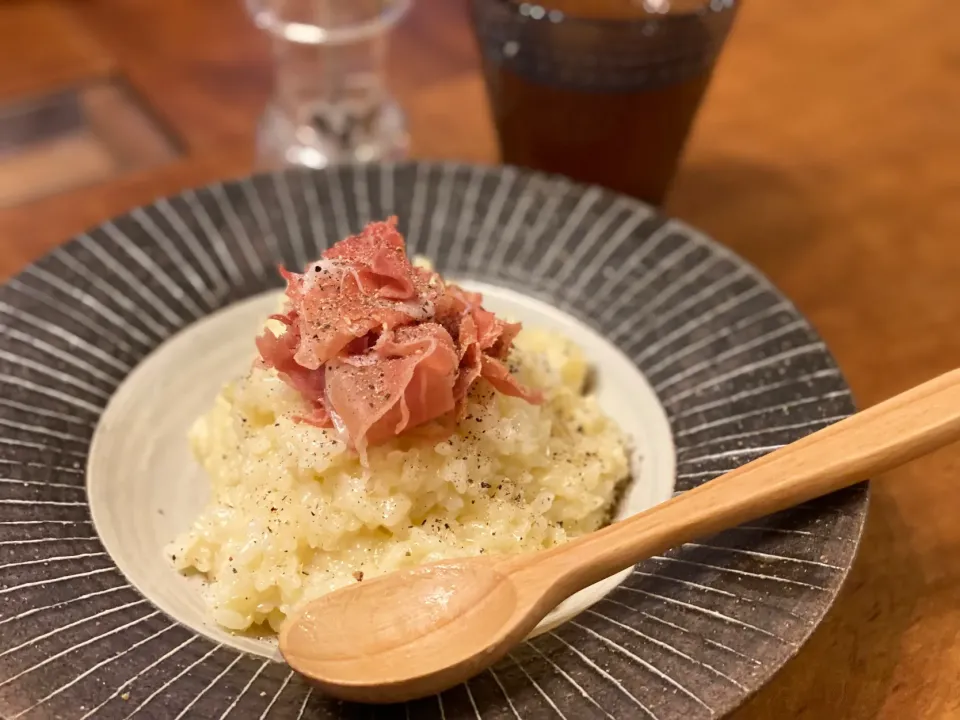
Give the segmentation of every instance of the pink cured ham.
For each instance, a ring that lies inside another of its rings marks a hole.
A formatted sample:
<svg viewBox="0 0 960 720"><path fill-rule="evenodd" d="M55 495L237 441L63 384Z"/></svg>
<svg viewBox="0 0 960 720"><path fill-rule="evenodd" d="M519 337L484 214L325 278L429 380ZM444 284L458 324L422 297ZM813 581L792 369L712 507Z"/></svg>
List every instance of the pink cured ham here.
<svg viewBox="0 0 960 720"><path fill-rule="evenodd" d="M325 369L311 370L299 365L295 360L295 353L300 341L300 334L297 326L288 315L273 315L270 319L278 320L287 326L286 332L278 337L268 330L256 339L256 344L263 363L275 369L282 380L299 392L316 411L310 416L311 422L323 426L329 426L329 419L323 405L325 390Z"/></svg>
<svg viewBox="0 0 960 720"><path fill-rule="evenodd" d="M416 282L417 274L407 259L404 240L396 228L396 218L392 217L385 222L369 224L360 234L338 243L323 253L325 259L342 261L356 267L355 278L363 292L395 300L408 300L416 296L418 290Z"/></svg>
<svg viewBox="0 0 960 720"><path fill-rule="evenodd" d="M367 445L380 443L410 429L428 425L449 435L462 414L472 385L483 377L498 391L536 404L542 401L541 393L520 385L504 363L521 324L504 322L482 307L482 296L445 283L437 273L410 265L394 217L385 222L369 224L363 231L336 244L301 274L280 270L287 282L285 312L272 317L285 325L285 332L278 336L268 330L256 340L263 364L276 370L283 381L298 391L313 410L300 419L324 427L336 427L350 444L363 453Z"/></svg>
<svg viewBox="0 0 960 720"><path fill-rule="evenodd" d="M296 354L296 361L305 368L316 369L345 352L354 341L365 337L372 332L412 323L420 316L425 316L426 308L364 294L348 279L342 280L343 289L332 290L320 280L310 289L299 289L304 285L303 276L299 276L288 287L288 296L296 310L296 321L301 338ZM329 282L341 285L341 277L336 277Z"/></svg>
<svg viewBox="0 0 960 720"><path fill-rule="evenodd" d="M482 307L482 295L468 292L454 285L448 285L445 294L437 304L437 312L445 326L457 339L461 361L460 372L455 392L458 403L461 407L473 383L481 377L487 380L501 393L522 398L534 404L542 403L542 393L526 388L515 379L501 360L506 358L516 336L522 328L521 324L504 322Z"/></svg>
<svg viewBox="0 0 960 720"><path fill-rule="evenodd" d="M480 376L482 369L482 352L478 340L476 325L472 317L468 315L461 319L457 331L457 339L459 362L459 372L454 388L454 394L459 410L463 409L465 399L472 385Z"/></svg>
<svg viewBox="0 0 960 720"><path fill-rule="evenodd" d="M383 334L374 349L363 355L338 359L329 364L326 375L327 409L335 423L340 423L349 437L357 439L356 446L361 452L366 444L376 444L448 413L454 409L455 403L453 390L457 379L458 357L452 339L442 327L433 322L414 326L406 326Z"/></svg>
<svg viewBox="0 0 960 720"><path fill-rule="evenodd" d="M304 274L282 272L288 284L287 296L294 311L302 339L296 354L297 363L314 370L344 352L350 344L376 330L389 329L429 318L433 312L433 303L442 291L442 282L437 275L413 267L407 258L403 238L395 228L396 217L385 222L369 224L360 234L345 239L324 252L321 260L309 266Z"/></svg>
<svg viewBox="0 0 960 720"><path fill-rule="evenodd" d="M444 294L436 303L436 314L438 319L454 336L458 335L461 323L468 317L472 319L475 330L475 341L481 350L489 352L499 358L505 358L509 351L513 341L522 328L521 324L504 322L482 307L482 295L464 290L453 284L446 286Z"/></svg>
<svg viewBox="0 0 960 720"><path fill-rule="evenodd" d="M498 392L507 395L521 398L533 404L538 404L542 402L542 393L538 390L532 390L520 384L501 361L485 355L483 356L480 376L491 384Z"/></svg>

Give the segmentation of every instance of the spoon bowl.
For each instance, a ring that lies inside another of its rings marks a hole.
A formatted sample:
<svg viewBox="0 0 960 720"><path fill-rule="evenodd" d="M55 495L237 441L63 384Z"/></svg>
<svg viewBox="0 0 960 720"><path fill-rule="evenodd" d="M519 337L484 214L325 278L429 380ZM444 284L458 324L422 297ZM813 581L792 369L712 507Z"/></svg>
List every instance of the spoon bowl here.
<svg viewBox="0 0 960 720"><path fill-rule="evenodd" d="M455 561L444 561L384 576L327 594L292 616L281 630L280 640L285 659L295 670L315 678L320 687L341 698L361 702L400 702L427 694L435 687L454 684L467 678L498 658L484 656L492 635L498 639L497 647L507 648L530 632L539 620L524 604L531 594L519 591L508 567L509 560L479 557ZM376 695L371 696L368 677L378 677Z"/></svg>

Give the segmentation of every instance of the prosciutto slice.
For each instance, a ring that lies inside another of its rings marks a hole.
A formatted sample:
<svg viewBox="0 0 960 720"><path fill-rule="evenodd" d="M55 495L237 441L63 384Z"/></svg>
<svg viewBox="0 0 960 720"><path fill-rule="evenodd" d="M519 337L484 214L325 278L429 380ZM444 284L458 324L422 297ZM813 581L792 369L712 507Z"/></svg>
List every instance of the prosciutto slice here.
<svg viewBox="0 0 960 720"><path fill-rule="evenodd" d="M484 355L482 359L480 376L486 380L498 391L504 394L521 398L533 404L542 403L542 394L538 391L527 388L519 383L500 360Z"/></svg>
<svg viewBox="0 0 960 720"><path fill-rule="evenodd" d="M442 327L434 323L425 323L420 325L403 327L383 334L374 349L367 354L335 360L327 367L326 384L328 410L335 422L339 421L349 437L356 439L355 445L362 452L366 444L376 444L448 413L455 408L454 391L458 368L457 352L449 335Z"/></svg>
<svg viewBox="0 0 960 720"><path fill-rule="evenodd" d="M275 369L281 379L299 392L312 410L300 419L324 427L335 427L362 455L367 447L433 421L448 434L461 414L472 385L482 377L498 391L534 403L542 402L541 392L521 386L504 363L521 324L504 322L482 307L482 296L444 282L437 273L412 266L406 254L404 240L396 228L396 217L370 224L360 233L335 244L301 274L280 270L287 283L285 312L271 317L284 325L284 332L277 335L268 330L256 340L262 364Z"/></svg>
<svg viewBox="0 0 960 720"><path fill-rule="evenodd" d="M501 361L506 358L516 336L522 328L521 324L504 322L482 307L482 295L469 292L454 285L447 285L445 293L437 303L437 315L444 326L457 340L460 358L460 372L455 390L458 407L462 410L467 395L474 382L481 377L487 380L501 393L522 398L534 404L542 403L542 393L522 386L510 373L508 369Z"/></svg>
<svg viewBox="0 0 960 720"><path fill-rule="evenodd" d="M294 358L304 368L315 369L346 351L353 342L377 330L391 328L431 318L433 311L433 303L442 291L442 282L437 275L413 267L406 256L404 240L396 229L396 217L384 222L370 224L360 234L347 238L325 251L321 259L307 268L303 275L280 270L287 283L289 325L297 324L301 339Z"/></svg>
<svg viewBox="0 0 960 720"><path fill-rule="evenodd" d="M325 368L321 367L315 370L307 369L295 361L295 354L300 342L299 328L289 315L274 315L270 318L276 320L287 326L285 332L278 337L268 330L255 340L262 362L275 369L282 380L299 392L304 399L315 409L310 421L322 426L327 426L329 422L323 403L325 391Z"/></svg>
<svg viewBox="0 0 960 720"><path fill-rule="evenodd" d="M396 228L396 217L384 222L370 224L358 235L345 239L323 253L325 259L340 261L353 267L355 280L364 293L396 300L409 300L417 295L416 274L406 255L404 240Z"/></svg>

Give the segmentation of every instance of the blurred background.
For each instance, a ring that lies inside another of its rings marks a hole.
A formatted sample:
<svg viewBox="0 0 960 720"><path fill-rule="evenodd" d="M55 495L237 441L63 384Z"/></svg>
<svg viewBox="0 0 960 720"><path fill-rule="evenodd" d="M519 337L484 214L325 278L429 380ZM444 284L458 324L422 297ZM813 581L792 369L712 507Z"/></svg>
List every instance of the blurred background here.
<svg viewBox="0 0 960 720"><path fill-rule="evenodd" d="M518 126L510 103L535 91L516 87L513 75L564 80L564 87L621 80L624 68L652 68L670 82L646 82L632 110L613 105L602 117L669 118L668 126L642 125L642 153L632 158L616 144L569 167L572 174L616 186L635 178L616 162L649 168L659 152L663 166L652 183L624 188L705 231L760 267L810 317L835 353L862 405L868 404L960 364L960 21L960 5L942 0L801 3L772 0L691 2L720 18L715 26L658 25L647 37L608 35L609 2L573 3L601 25L568 24L571 3L527 4L510 9L541 23L518 41L509 19L485 14L493 0L418 0L408 3L349 1L338 6L346 15L324 18L337 43L358 47L357 56L305 60L290 47L329 41L309 23L287 23L273 11L300 13L305 3L231 0L5 0L0 8L0 278L7 278L63 240L118 213L178 190L291 160L288 149L297 137L297 159L313 166L335 159L311 132L350 138L356 157L448 158L496 164L501 158L567 173L549 150L550 117L562 117L566 143L592 127L579 102L550 94L522 108ZM863 552L839 604L796 661L734 718L753 720L779 713L806 718L959 718L960 538L950 511L960 454L938 454L899 472L914 476L905 483L877 484ZM368 94L356 93L353 121L296 94L304 77L328 90L351 64L371 61L377 83L376 124L366 125ZM597 44L622 51L613 70L578 64ZM306 140L295 114L309 103L312 124ZM666 13L662 3L645 2L642 17Z"/></svg>

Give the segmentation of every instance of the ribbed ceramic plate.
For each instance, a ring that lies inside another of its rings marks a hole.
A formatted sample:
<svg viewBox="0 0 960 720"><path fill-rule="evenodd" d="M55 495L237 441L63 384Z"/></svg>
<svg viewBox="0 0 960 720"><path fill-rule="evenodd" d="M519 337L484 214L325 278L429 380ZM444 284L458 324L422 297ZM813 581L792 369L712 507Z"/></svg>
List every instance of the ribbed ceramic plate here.
<svg viewBox="0 0 960 720"><path fill-rule="evenodd" d="M676 490L683 491L843 417L854 409L847 387L823 342L786 299L749 265L683 223L661 217L639 202L560 179L503 168L413 163L267 175L191 191L118 218L71 241L0 287L0 715L6 718L342 718L651 718L673 720L717 717L741 703L791 657L825 614L851 565L865 517L867 494L864 486L690 544L640 564L618 588L570 622L525 643L500 665L443 695L395 707L351 706L330 701L279 662L235 649L176 622L139 593L116 565L99 538L86 500L85 469L90 442L102 411L123 379L162 342L220 308L280 285L274 265L300 266L369 220L397 214L412 253L430 254L443 272L506 288L549 303L611 340L643 372L670 421L676 452Z"/></svg>

